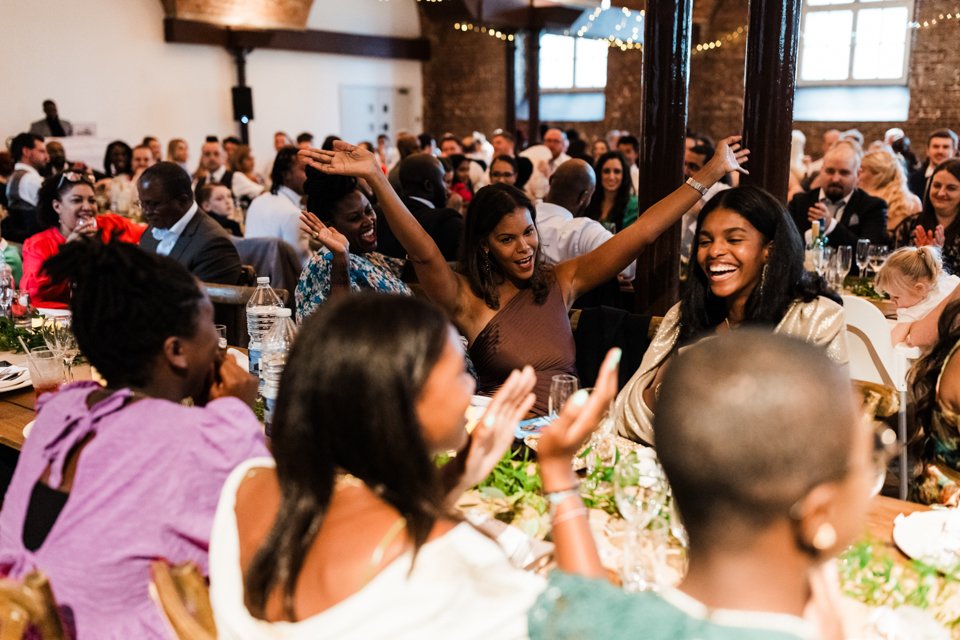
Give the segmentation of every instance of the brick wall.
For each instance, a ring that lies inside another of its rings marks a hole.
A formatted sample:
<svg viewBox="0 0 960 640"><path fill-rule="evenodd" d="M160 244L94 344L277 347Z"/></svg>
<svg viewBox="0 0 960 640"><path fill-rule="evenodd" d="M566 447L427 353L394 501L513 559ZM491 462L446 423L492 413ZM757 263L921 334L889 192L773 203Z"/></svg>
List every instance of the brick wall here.
<svg viewBox="0 0 960 640"><path fill-rule="evenodd" d="M453 20L432 14L429 7L420 7L422 35L430 41L431 59L423 64L424 130L438 137L444 132L450 131L461 137L477 129L489 136L490 132L505 125L506 111L505 60L507 45L504 41L475 32L460 32L453 28Z"/></svg>
<svg viewBox="0 0 960 640"><path fill-rule="evenodd" d="M430 39L435 57L424 65L425 127L434 133L449 130L462 134L476 128L489 132L505 123L503 71L503 42L480 34L455 32L448 21L432 20L421 10L424 35ZM939 25L914 32L910 64L911 101L908 122L851 123L799 122L795 126L807 135L807 152L815 156L820 153L822 131L858 127L868 141L881 138L886 129L896 126L904 129L918 155L922 155L928 133L945 125L960 131L960 48L955 44L960 31L960 20L948 20ZM694 55L691 61L689 127L716 138L741 129L746 38L738 37L707 53ZM608 62L607 109L605 121L590 123L552 123L565 129L576 128L589 140L615 128L639 132L642 116L641 89L641 53L611 49ZM748 0L694 0L695 43L722 39L748 22ZM956 0L915 0L915 20L928 19L956 11Z"/></svg>
<svg viewBox="0 0 960 640"><path fill-rule="evenodd" d="M911 101L907 122L798 122L794 125L807 136L807 152L815 156L821 153L821 137L824 130L857 128L863 133L867 142L882 138L885 131L892 127L901 127L913 143L914 151L921 155L930 131L945 126L960 131L960 49L955 44L960 31L960 20L948 20L934 27L913 31L909 82ZM717 137L740 128L742 119L743 68L745 56L745 39L693 58L691 65L691 108L689 121L692 129ZM747 0L696 0L694 17L701 31L701 40L708 41L719 38L747 22ZM915 0L915 19L922 21L956 11L956 0Z"/></svg>

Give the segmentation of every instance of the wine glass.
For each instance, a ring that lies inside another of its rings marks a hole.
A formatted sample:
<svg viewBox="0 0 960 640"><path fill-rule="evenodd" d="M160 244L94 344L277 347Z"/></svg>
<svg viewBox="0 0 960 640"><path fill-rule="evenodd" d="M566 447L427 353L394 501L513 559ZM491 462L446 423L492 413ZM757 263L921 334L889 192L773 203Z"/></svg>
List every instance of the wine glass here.
<svg viewBox="0 0 960 640"><path fill-rule="evenodd" d="M883 245L874 245L870 247L869 255L870 267L874 274L876 275L888 256L889 250L887 246Z"/></svg>
<svg viewBox="0 0 960 640"><path fill-rule="evenodd" d="M829 247L819 247L814 249L813 255L815 271L822 277L824 277L828 265L834 253L833 248Z"/></svg>
<svg viewBox="0 0 960 640"><path fill-rule="evenodd" d="M852 266L853 252L853 248L848 245L846 246L842 246L837 248L838 261L837 266L840 278L841 287Z"/></svg>
<svg viewBox="0 0 960 640"><path fill-rule="evenodd" d="M72 366L74 358L79 354L79 348L71 327L71 318L67 316L58 316L45 319L41 330L46 346L63 360L68 380L72 382Z"/></svg>
<svg viewBox="0 0 960 640"><path fill-rule="evenodd" d="M866 269L869 263L869 257L870 243L868 239L858 239L856 247L856 260L859 270L860 278L866 278Z"/></svg>
<svg viewBox="0 0 960 640"><path fill-rule="evenodd" d="M669 490L664 472L654 456L645 452L632 451L622 456L615 466L613 480L615 501L622 516L633 526L640 528L647 526L662 510Z"/></svg>

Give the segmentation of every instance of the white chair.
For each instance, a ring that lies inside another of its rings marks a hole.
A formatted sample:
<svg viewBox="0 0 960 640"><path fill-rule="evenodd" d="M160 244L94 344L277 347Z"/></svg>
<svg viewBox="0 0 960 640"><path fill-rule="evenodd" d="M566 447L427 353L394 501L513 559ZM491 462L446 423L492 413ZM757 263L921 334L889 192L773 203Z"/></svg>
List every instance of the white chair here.
<svg viewBox="0 0 960 640"><path fill-rule="evenodd" d="M898 415L898 435L902 443L906 444L907 424L907 376L912 360L920 357L919 349L901 344L894 346L891 342L891 324L877 307L865 299L854 296L844 295L843 299L850 372L853 379L884 384L895 388L899 394L900 404ZM906 499L908 463L905 445L900 456L900 499Z"/></svg>

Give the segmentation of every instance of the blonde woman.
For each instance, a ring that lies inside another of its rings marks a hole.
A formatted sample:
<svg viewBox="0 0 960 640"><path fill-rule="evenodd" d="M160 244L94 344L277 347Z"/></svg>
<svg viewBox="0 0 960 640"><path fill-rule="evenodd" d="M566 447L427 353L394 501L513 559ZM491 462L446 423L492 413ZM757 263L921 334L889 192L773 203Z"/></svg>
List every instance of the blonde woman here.
<svg viewBox="0 0 960 640"><path fill-rule="evenodd" d="M922 211L921 200L909 190L903 168L889 146L868 152L862 159L859 176L859 186L870 195L881 198L887 202L887 229L891 234L896 228L906 217Z"/></svg>

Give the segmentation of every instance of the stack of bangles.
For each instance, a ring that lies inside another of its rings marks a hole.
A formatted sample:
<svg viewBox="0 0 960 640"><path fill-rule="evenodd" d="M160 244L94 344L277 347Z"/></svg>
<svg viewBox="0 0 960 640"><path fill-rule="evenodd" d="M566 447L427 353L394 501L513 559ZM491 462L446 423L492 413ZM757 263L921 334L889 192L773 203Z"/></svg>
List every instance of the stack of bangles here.
<svg viewBox="0 0 960 640"><path fill-rule="evenodd" d="M557 491L547 492L545 495L550 504L550 515L553 526L587 515L587 510L579 500L580 498L579 483L572 487ZM557 515L558 508L571 497L576 497L579 503L578 507L565 512L558 516Z"/></svg>

